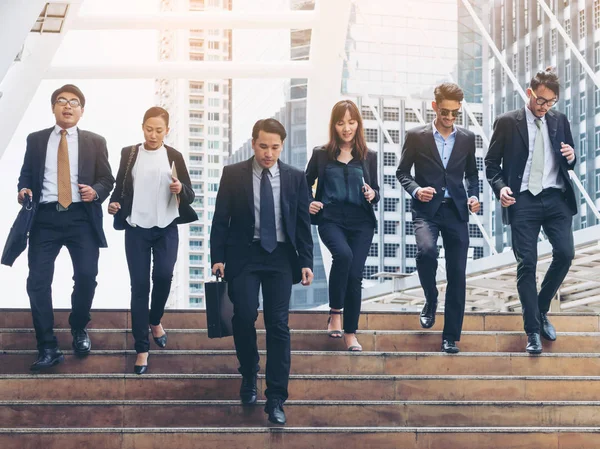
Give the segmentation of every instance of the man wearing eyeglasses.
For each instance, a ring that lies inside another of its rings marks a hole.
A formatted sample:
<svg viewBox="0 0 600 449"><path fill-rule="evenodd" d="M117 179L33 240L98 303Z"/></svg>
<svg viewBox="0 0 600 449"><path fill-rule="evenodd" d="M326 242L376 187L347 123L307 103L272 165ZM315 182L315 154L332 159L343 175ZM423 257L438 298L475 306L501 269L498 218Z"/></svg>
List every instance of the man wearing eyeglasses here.
<svg viewBox="0 0 600 449"><path fill-rule="evenodd" d="M465 95L458 85L445 82L434 89L435 101L431 102L437 118L431 123L414 128L407 132L396 176L403 187L413 198L412 210L417 250L416 261L418 274L425 297L425 304L419 318L422 328L431 328L434 324L438 301L438 291L436 285L436 275L438 264L437 240L441 232L445 253L447 285L445 301L445 316L441 350L447 353L459 353L457 343L460 339L464 314L466 283L466 266L469 243L468 226L469 212L476 213L480 210L478 178L475 151L475 134L454 124L460 115L461 103ZM414 165L414 178L410 173Z"/></svg>
<svg viewBox="0 0 600 449"><path fill-rule="evenodd" d="M114 185L105 139L97 134L79 129L77 125L84 111L85 98L80 89L68 83L51 94L51 106L56 122L53 127L30 134L27 138L27 146L18 184L18 202L22 203L27 194L37 207L29 239L28 259L29 269L27 285L37 342L38 357L30 369L37 371L55 366L64 360L53 331L54 323L51 290L55 260L63 246L67 247L72 261L74 273L74 285L71 301L72 308L69 320L73 339L72 346L76 355L85 356L91 351L91 342L85 327L90 320L90 311L97 283L99 248L107 246L102 226L102 213L101 204L108 196Z"/></svg>
<svg viewBox="0 0 600 449"><path fill-rule="evenodd" d="M551 302L568 271L574 255L572 228L572 215L577 214L577 203L568 171L573 168L576 158L573 148L573 140L568 119L564 114L552 109L559 97L559 77L550 69L539 72L533 77L527 90L528 101L523 108L501 115L495 120L493 133L485 161L487 178L502 206L503 223L511 226L512 246L517 262L517 287L521 303L525 331L528 337L526 351L531 354L538 354L542 352L541 336L550 341L556 340L556 332L547 315ZM553 248L552 261L538 292L536 283L537 241L542 228Z"/></svg>

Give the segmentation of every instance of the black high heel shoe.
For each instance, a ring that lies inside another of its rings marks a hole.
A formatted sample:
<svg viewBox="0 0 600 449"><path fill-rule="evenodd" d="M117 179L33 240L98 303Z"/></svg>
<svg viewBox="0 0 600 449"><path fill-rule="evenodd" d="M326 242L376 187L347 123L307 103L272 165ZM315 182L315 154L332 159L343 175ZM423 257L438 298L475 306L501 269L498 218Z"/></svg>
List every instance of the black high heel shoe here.
<svg viewBox="0 0 600 449"><path fill-rule="evenodd" d="M153 335L153 339L155 343L155 344L161 348L165 348L167 344L167 334L165 330L165 333L160 337L154 337ZM164 327L163 330L164 332Z"/></svg>
<svg viewBox="0 0 600 449"><path fill-rule="evenodd" d="M146 362L146 365L134 365L134 373L140 375L141 375L147 372L148 368L148 362ZM149 359L149 356L148 357Z"/></svg>
<svg viewBox="0 0 600 449"><path fill-rule="evenodd" d="M342 331L340 330L332 330L327 332L327 333L330 338L342 338ZM330 316L328 317L327 324L328 326L331 322L331 318L332 319L331 315L342 315L342 311L338 311L330 310L329 313Z"/></svg>

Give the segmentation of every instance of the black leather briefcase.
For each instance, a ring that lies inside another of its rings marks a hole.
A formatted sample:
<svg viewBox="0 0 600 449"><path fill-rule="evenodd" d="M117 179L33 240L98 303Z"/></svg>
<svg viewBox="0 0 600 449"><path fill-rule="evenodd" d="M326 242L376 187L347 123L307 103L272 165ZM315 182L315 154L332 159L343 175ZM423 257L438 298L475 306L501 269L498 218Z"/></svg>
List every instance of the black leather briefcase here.
<svg viewBox="0 0 600 449"><path fill-rule="evenodd" d="M0 262L4 265L12 266L17 257L24 251L27 246L30 231L32 226L37 204L32 201L29 195L25 195L22 207L17 216L10 231L4 247Z"/></svg>
<svg viewBox="0 0 600 449"><path fill-rule="evenodd" d="M204 282L205 289L206 311L208 335L209 338L220 338L233 335L232 330L233 305L228 294L227 283L217 276L217 280L212 282Z"/></svg>

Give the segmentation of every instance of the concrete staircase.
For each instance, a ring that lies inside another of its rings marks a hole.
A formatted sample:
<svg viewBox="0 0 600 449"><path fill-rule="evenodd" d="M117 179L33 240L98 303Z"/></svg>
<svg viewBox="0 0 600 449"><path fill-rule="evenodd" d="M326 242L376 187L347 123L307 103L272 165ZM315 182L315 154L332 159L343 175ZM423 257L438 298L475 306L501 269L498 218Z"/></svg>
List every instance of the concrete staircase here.
<svg viewBox="0 0 600 449"><path fill-rule="evenodd" d="M600 336L598 315L563 314L550 317L559 332L556 343L544 342L544 355L531 357L524 353L525 340L520 314L467 314L460 354L451 356L439 352L443 314L432 330L421 330L416 313L364 313L361 318L359 339L365 351L360 354L347 353L341 341L328 338L325 332L326 315L321 312L293 312L290 316L293 354L286 427L271 427L263 411L264 376L259 378L260 405L242 408L237 397L240 383L232 339L208 340L203 311L168 311L162 322L170 337L167 350L151 349L148 374L139 377L132 373L135 356L130 330L130 317L127 311L94 311L90 331L93 353L85 359L75 358L70 350L71 338L67 322L68 312L59 311L55 314L58 339L66 355L65 363L44 374L30 374L28 368L37 355L29 310L0 310L0 449L160 448L193 449L203 448L252 449L359 448L448 449L452 448L559 449L600 448ZM259 345L264 349L264 331L259 331Z"/></svg>

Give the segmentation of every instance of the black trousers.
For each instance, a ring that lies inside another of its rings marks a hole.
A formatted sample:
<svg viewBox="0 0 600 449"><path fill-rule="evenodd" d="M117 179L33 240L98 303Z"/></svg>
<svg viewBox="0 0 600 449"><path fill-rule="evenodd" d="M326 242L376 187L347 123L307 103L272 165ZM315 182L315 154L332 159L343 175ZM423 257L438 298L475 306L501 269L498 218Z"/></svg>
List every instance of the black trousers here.
<svg viewBox="0 0 600 449"><path fill-rule="evenodd" d="M516 203L509 207L513 250L517 263L517 287L522 307L525 333L540 333L540 314L549 311L550 303L568 272L569 268L574 257L574 246L572 228L572 216L563 192L558 189L545 189L538 195L534 197L529 191L522 192L516 198ZM543 280L539 294L536 283L537 248L538 236L542 228L552 246L552 262Z"/></svg>
<svg viewBox="0 0 600 449"><path fill-rule="evenodd" d="M442 338L456 341L460 340L465 307L466 285L466 266L469 244L468 223L461 219L453 202L448 202L441 205L433 219L415 218L414 224L417 249L416 264L419 277L427 302L436 302L438 298L438 292L436 284L436 275L438 264L437 240L441 232L445 253L447 286L446 291L444 328Z"/></svg>
<svg viewBox="0 0 600 449"><path fill-rule="evenodd" d="M355 333L358 328L359 319L361 308L361 291L363 274L365 263L374 234L374 227L372 222L364 213L364 219L358 220L341 220L331 221L325 220L317 227L321 239L332 255L332 265L329 278L329 303L331 309L344 309L343 320L343 328L346 333Z"/></svg>
<svg viewBox="0 0 600 449"><path fill-rule="evenodd" d="M72 329L84 329L91 319L90 311L97 283L99 251L99 242L83 203L73 203L68 210L60 212L56 209L56 203L39 204L30 234L28 254L29 275L27 281L27 291L29 296L38 349L48 349L57 347L57 341L53 331L54 321L51 286L53 280L55 261L62 247L66 246L72 260L74 275L74 285L71 297L71 313L69 317L69 323Z"/></svg>
<svg viewBox="0 0 600 449"><path fill-rule="evenodd" d="M234 315L232 320L234 341L238 360L240 365L239 372L244 376L251 376L259 371L259 356L257 346L255 323L258 316L259 298L259 290L262 286L264 322L266 331L267 358L266 367L266 389L265 394L268 399L280 399L284 401L288 398L288 384L291 360L290 335L288 324L290 298L292 286L292 269L289 256L288 244L279 243L276 249L270 254L263 250L258 241L251 245L249 261L236 277L229 280L228 291L234 306Z"/></svg>
<svg viewBox="0 0 600 449"><path fill-rule="evenodd" d="M125 234L125 248L131 284L131 308L132 332L135 342L136 353L149 352L149 324L156 325L160 324L170 291L174 268L177 259L178 243L179 242L177 226L174 222L164 228L154 227L148 229L126 225ZM151 304L149 310L150 282L152 277L152 285ZM150 274L151 258L153 263L152 274Z"/></svg>

